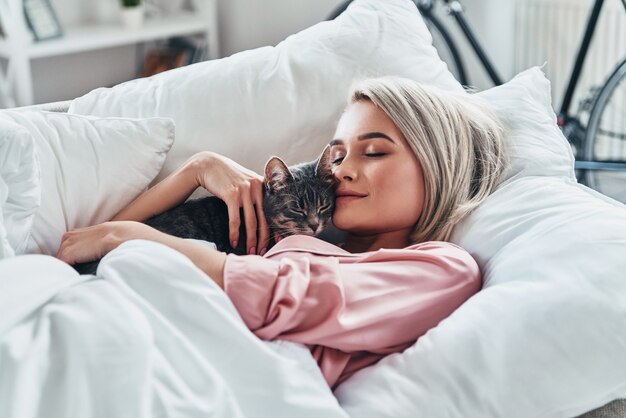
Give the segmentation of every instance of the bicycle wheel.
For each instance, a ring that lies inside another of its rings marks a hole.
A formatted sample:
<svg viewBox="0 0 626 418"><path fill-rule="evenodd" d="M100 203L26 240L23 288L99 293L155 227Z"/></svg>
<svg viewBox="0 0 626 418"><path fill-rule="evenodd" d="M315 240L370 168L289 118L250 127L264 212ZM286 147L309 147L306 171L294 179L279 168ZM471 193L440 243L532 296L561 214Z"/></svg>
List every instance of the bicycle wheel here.
<svg viewBox="0 0 626 418"><path fill-rule="evenodd" d="M465 68L457 47L453 39L437 18L430 13L423 13L422 15L427 27L431 34L432 38L432 42L440 57L444 61L455 78L464 86L468 86L468 80L466 75Z"/></svg>
<svg viewBox="0 0 626 418"><path fill-rule="evenodd" d="M353 0L346 0L348 1L344 1L337 6L335 7L326 20L332 20L339 16L339 15L345 11L352 1Z"/></svg>
<svg viewBox="0 0 626 418"><path fill-rule="evenodd" d="M588 161L612 163L614 166L606 165L610 169L586 170L585 181L588 186L602 193L619 201L626 203L626 58L612 74L599 92L590 115L583 148L583 159Z"/></svg>

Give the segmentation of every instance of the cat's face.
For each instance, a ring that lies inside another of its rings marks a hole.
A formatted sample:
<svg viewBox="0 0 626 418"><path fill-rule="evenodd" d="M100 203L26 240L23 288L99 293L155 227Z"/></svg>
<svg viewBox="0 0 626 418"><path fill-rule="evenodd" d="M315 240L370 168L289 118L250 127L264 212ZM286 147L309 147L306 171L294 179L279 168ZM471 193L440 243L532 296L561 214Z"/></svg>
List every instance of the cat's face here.
<svg viewBox="0 0 626 418"><path fill-rule="evenodd" d="M288 168L283 161L277 157L273 157L267 162L265 170L266 188L264 196L264 209L272 236L276 233L281 237L298 234L317 236L332 226L332 215L334 210L336 182L331 171L331 165L328 146L317 160Z"/></svg>

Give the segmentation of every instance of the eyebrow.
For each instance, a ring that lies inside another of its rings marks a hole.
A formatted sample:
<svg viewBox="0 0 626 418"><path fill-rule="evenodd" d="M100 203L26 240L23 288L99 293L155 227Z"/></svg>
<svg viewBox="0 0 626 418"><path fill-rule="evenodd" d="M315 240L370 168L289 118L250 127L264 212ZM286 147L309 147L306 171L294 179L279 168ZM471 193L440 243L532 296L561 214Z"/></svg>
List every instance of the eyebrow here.
<svg viewBox="0 0 626 418"><path fill-rule="evenodd" d="M358 142L359 141L371 139L385 139L395 144L395 141L391 138L385 134L380 132L372 132L368 133L362 134L357 137ZM340 139L334 139L329 142L330 147L331 146L339 145L344 143L344 141Z"/></svg>

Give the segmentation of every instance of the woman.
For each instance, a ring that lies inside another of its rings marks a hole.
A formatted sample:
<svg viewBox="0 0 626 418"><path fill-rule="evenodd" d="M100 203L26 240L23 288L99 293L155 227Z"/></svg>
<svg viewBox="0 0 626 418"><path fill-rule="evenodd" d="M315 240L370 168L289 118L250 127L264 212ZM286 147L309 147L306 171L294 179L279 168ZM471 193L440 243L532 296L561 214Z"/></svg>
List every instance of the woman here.
<svg viewBox="0 0 626 418"><path fill-rule="evenodd" d="M451 93L423 86L407 79L380 78L363 81L355 86L330 144L334 176L338 182L334 226L349 233L341 248L305 235L287 237L266 253L268 234L262 207L262 177L221 156L209 153L198 153L181 168L133 202L107 223L65 233L57 256L70 264L98 258L127 240L140 238L162 242L186 255L228 294L249 328L262 339L283 339L307 344L332 388L357 371L388 354L403 351L480 289L481 281L477 264L463 249L446 242L454 225L490 195L504 166L502 126L472 95ZM225 255L189 241L167 235L135 221L145 219L185 200L200 185L223 199L229 207L231 240L237 240L240 206L244 211L251 256Z"/></svg>

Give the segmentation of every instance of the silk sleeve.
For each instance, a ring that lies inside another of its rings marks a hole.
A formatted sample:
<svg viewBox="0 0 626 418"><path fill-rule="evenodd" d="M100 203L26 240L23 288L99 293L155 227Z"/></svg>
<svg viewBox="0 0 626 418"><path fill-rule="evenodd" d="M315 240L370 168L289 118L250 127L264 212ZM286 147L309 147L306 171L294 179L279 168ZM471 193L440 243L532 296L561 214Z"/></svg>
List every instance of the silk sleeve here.
<svg viewBox="0 0 626 418"><path fill-rule="evenodd" d="M480 289L481 282L478 266L468 253L452 244L435 242L404 249L385 249L346 259L339 257L300 253L289 253L277 259L249 256L228 255L224 276L225 290L249 328L259 337L268 340L278 338L309 344L318 344L348 352L368 350L382 353L408 341L416 339L449 315L466 300Z"/></svg>

